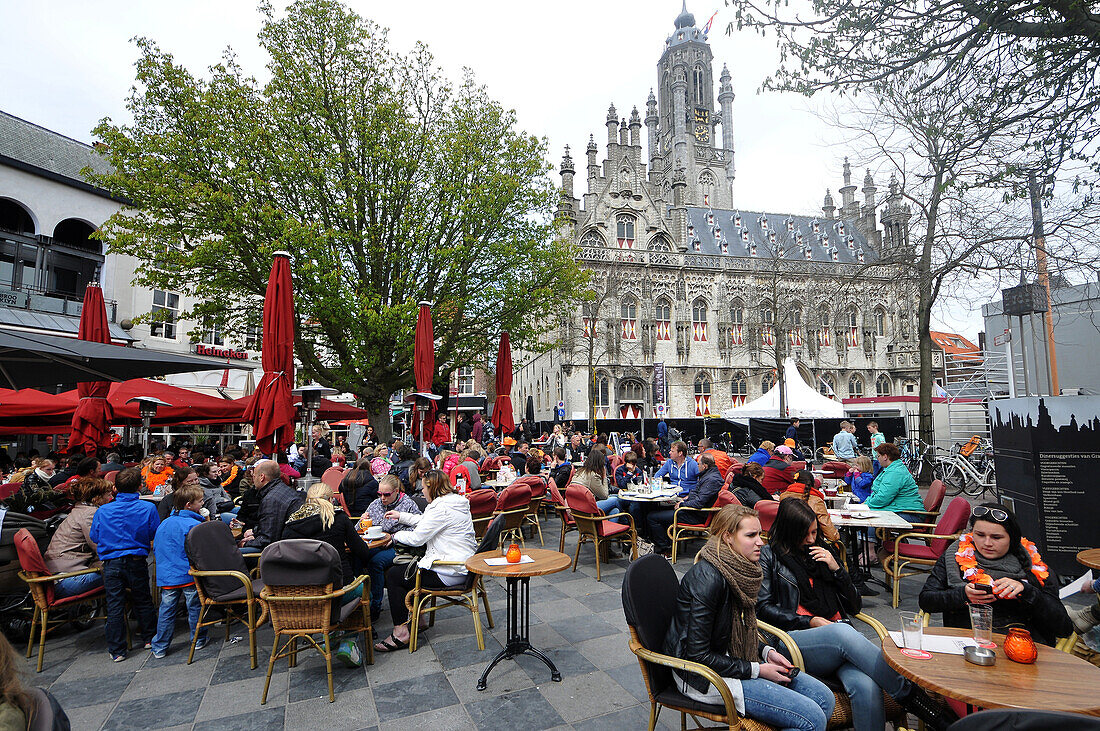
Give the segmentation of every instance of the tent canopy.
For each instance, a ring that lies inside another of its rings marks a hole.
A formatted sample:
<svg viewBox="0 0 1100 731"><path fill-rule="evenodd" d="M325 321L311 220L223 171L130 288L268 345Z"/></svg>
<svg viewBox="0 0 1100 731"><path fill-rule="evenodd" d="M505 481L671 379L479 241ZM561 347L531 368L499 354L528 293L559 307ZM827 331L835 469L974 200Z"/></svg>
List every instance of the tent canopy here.
<svg viewBox="0 0 1100 731"><path fill-rule="evenodd" d="M724 419L744 423L751 418L776 418L787 417L814 418L844 418L843 404L820 394L817 390L807 384L800 374L793 359L788 356L783 365L785 377L787 414L780 414L780 384L778 380L769 391L760 397L744 405L726 410L721 415Z"/></svg>

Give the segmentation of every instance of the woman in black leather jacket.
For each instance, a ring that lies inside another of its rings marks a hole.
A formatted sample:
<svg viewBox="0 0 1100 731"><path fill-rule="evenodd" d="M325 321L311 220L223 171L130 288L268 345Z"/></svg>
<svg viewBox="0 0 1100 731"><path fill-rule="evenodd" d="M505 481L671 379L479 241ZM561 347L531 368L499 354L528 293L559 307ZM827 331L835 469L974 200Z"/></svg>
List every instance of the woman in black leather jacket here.
<svg viewBox="0 0 1100 731"><path fill-rule="evenodd" d="M776 499L760 484L764 474L762 465L750 462L744 465L740 473L735 475L731 480L730 489L742 504L748 507L752 507L760 500L772 500Z"/></svg>
<svg viewBox="0 0 1100 731"><path fill-rule="evenodd" d="M761 572L758 562L763 541L757 512L746 507L730 505L719 511L712 524L711 537L699 553L700 558L680 582L675 611L665 640L664 653L710 667L726 682L740 714L782 728L809 731L824 731L836 700L825 684L805 673L792 673L792 663L773 648L760 643L756 621L756 598L760 588ZM719 692L699 675L675 671L679 690L690 699L703 703L723 704Z"/></svg>
<svg viewBox="0 0 1100 731"><path fill-rule="evenodd" d="M930 728L943 729L954 720L934 704L920 688L902 677L888 666L879 647L868 640L846 621L861 610L861 598L848 574L829 547L818 539L817 517L812 507L803 500L782 500L770 536L770 543L761 550L762 583L756 611L760 619L789 633L801 652L808 672L817 677L837 677L852 700L854 727L857 731L877 731L885 727L883 691L889 693L904 707L926 722Z"/></svg>
<svg viewBox="0 0 1100 731"><path fill-rule="evenodd" d="M1073 630L1072 622L1058 596L1058 582L1054 571L1044 564L1034 544L1023 538L1018 522L1010 510L996 503L986 503L973 509L969 531L950 546L939 558L919 595L919 607L926 612L942 612L945 627L970 628L968 604L988 604L993 606L993 631L1002 633L1012 626L1027 628L1038 642L1053 645L1058 637L1068 636Z"/></svg>

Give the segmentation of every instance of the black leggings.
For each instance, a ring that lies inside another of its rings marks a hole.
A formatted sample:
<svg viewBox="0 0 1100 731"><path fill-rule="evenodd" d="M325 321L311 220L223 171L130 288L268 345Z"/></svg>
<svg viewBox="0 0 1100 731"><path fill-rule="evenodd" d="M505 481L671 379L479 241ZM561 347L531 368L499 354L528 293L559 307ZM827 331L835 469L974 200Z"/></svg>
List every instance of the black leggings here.
<svg viewBox="0 0 1100 731"><path fill-rule="evenodd" d="M394 626L405 623L409 617L409 611L406 606L405 601L406 594L415 586L415 574L409 579L405 578L407 566L403 564L395 564L386 572L386 585L389 601L392 621ZM442 581L437 573L429 569L419 569L421 578L421 586L425 588L438 589L447 588L447 584Z"/></svg>

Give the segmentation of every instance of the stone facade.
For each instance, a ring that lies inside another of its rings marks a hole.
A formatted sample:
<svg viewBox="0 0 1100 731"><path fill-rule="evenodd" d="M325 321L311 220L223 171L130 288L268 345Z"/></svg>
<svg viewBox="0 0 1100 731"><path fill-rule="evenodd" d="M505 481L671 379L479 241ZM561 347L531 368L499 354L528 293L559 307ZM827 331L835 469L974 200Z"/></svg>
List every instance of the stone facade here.
<svg viewBox="0 0 1100 731"><path fill-rule="evenodd" d="M533 396L537 420L553 420L556 403L563 400L567 418L587 418L592 388L596 418L653 418L661 401L669 418L689 418L713 414L760 396L775 381L777 361L792 355L807 381L839 397L901 394L918 379L914 286L893 268L874 265L887 249L908 246L908 209L893 178L882 206L869 170L863 182L864 202L857 202L847 159L839 209L827 191L820 218L739 210L734 205L733 184L735 177L731 74L724 66L719 78L718 105L714 104L712 54L704 34L686 8L677 18L657 67L657 93L650 92L646 110L648 157L641 144L642 119L636 107L623 119L612 104L608 111L606 156L601 162L594 137L586 148L586 191L581 199L574 194L575 167L568 146L561 164L562 196L558 209L560 232L578 246L578 264L592 272L593 299L564 315L551 335L562 347L528 360L516 375L513 396L518 404ZM663 364L666 386L662 395L654 387L655 364Z"/></svg>

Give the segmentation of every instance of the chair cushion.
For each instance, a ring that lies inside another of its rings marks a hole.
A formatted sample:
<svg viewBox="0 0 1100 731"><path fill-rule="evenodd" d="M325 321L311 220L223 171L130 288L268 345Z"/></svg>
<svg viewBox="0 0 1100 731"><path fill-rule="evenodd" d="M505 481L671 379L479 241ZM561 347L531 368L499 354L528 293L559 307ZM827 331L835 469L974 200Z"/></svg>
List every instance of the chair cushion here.
<svg viewBox="0 0 1100 731"><path fill-rule="evenodd" d="M466 494L470 502L471 515L474 517L482 517L490 515L495 511L497 503L497 494L492 488L484 488L472 491Z"/></svg>
<svg viewBox="0 0 1100 731"><path fill-rule="evenodd" d="M330 584L337 586L343 586L341 558L332 545L324 541L309 539L284 539L271 544L264 548L259 560L260 575L267 586L310 586Z"/></svg>
<svg viewBox="0 0 1100 731"><path fill-rule="evenodd" d="M901 543L898 548L899 556L905 558L913 558L934 561L938 558L939 554L930 546L922 544L917 544ZM893 547L892 542L887 542L888 550L892 551Z"/></svg>
<svg viewBox="0 0 1100 731"><path fill-rule="evenodd" d="M229 603L234 602L244 602L247 598L247 591L245 586L238 581L234 580L236 584L236 589L220 596L210 597L216 601ZM258 579L253 579L251 582L254 596L258 597L264 586L263 580Z"/></svg>
<svg viewBox="0 0 1100 731"><path fill-rule="evenodd" d="M630 526L613 521L600 521L597 525L598 535L608 537L617 535L626 532L630 530Z"/></svg>
<svg viewBox="0 0 1100 731"><path fill-rule="evenodd" d="M102 585L86 592L80 594L53 600L49 602L49 608L54 608L85 601L104 595L106 593Z"/></svg>
<svg viewBox="0 0 1100 731"><path fill-rule="evenodd" d="M595 498L590 490L585 486L579 483L572 483L567 486L565 496L565 500L570 510L574 510L591 515L598 515L602 513L597 506Z"/></svg>
<svg viewBox="0 0 1100 731"><path fill-rule="evenodd" d="M229 526L220 520L201 523L190 530L185 538L185 551L192 568L203 571L237 571L248 576L248 570L243 556L237 546ZM206 595L220 602L223 596L240 590L243 598L243 589L239 580L232 577L208 577L201 580L202 588Z"/></svg>
<svg viewBox="0 0 1100 731"><path fill-rule="evenodd" d="M497 510L514 510L526 507L529 505L531 498L531 491L529 485L521 483L517 480L502 491L499 495L497 501Z"/></svg>
<svg viewBox="0 0 1100 731"><path fill-rule="evenodd" d="M700 524L695 524L677 523L676 525L677 529L707 530L709 527L709 522Z"/></svg>
<svg viewBox="0 0 1100 731"><path fill-rule="evenodd" d="M687 709L698 712L702 712L724 716L726 712L725 705L715 705L702 703L694 700L685 695L673 687L669 687L657 694L656 699L658 703Z"/></svg>

